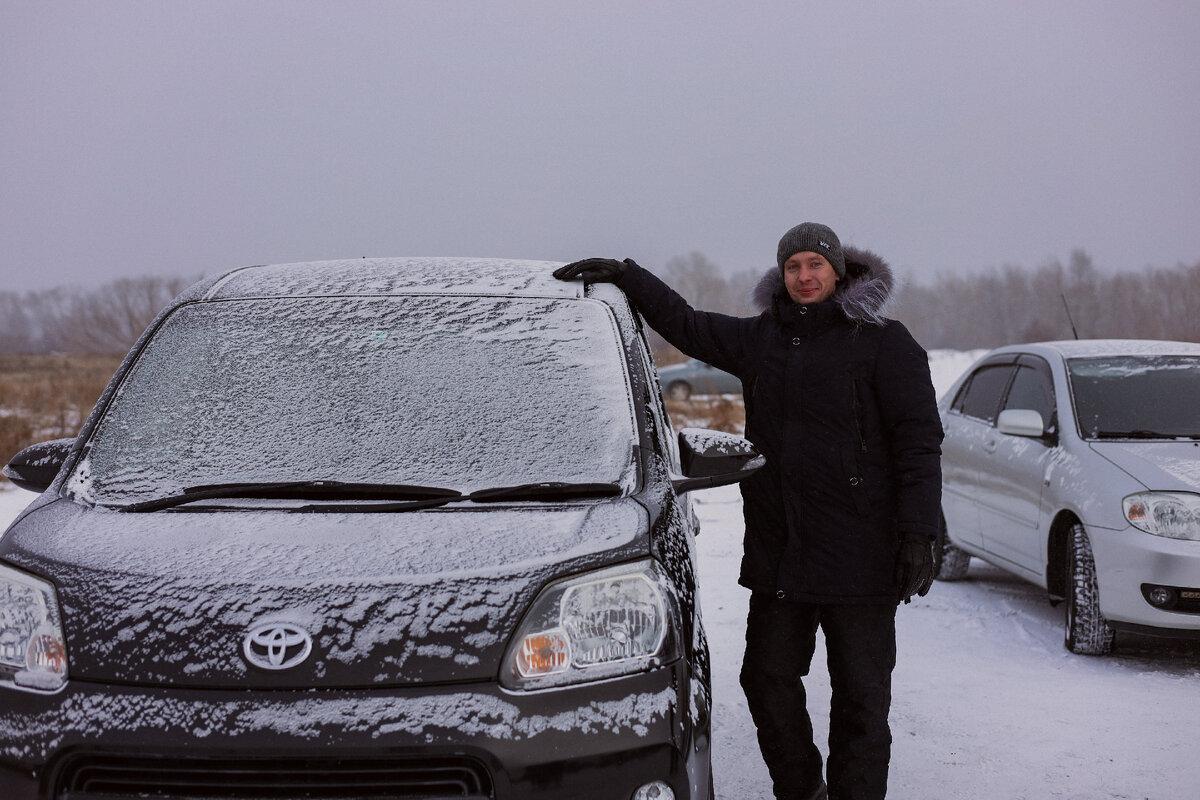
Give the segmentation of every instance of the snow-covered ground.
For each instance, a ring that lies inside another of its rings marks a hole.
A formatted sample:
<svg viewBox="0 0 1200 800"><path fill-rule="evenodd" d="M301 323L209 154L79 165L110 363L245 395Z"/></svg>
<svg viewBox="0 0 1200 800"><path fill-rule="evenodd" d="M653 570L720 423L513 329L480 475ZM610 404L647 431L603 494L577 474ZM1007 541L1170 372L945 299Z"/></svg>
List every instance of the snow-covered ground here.
<svg viewBox="0 0 1200 800"><path fill-rule="evenodd" d="M1100 799L1181 800L1200 796L1200 644L1145 638L1119 640L1117 655L1095 658L1070 655L1062 645L1062 608L1051 608L1042 591L975 558L966 582L935 584L930 594L901 607L898 613L898 659L891 716L894 741L889 796L898 800L1096 800ZM714 768L719 798L771 798L770 781L759 754L753 726L738 681L749 592L737 585L743 528L740 495L734 486L705 491L698 497L701 603L714 660ZM819 650L806 686L818 743L826 737L829 693L823 650ZM981 353L930 352L933 381L940 395Z"/></svg>
<svg viewBox="0 0 1200 800"><path fill-rule="evenodd" d="M1096 799L1179 800L1200 796L1200 645L1152 639L1121 640L1117 655L1095 658L1070 655L1062 645L1062 608L1051 608L1042 591L976 559L966 582L935 584L930 594L901 607L898 613L899 654L891 719L894 741L889 798L942 800ZM710 490L698 498L701 603L714 660L714 766L719 798L771 798L770 784L738 681L749 592L736 584L742 539L741 503L736 487ZM829 688L821 649L806 684L818 742L826 738Z"/></svg>
<svg viewBox="0 0 1200 800"><path fill-rule="evenodd" d="M892 720L894 741L890 797L900 800L1065 800L1185 800L1200 796L1200 643L1123 637L1114 656L1095 658L1070 655L1062 645L1062 610L1050 607L1041 591L975 559L968 581L936 584L929 595L899 609L899 664L895 675ZM699 550L702 609L713 654L714 684L714 758L718 797L742 800L771 797L770 785L738 682L748 591L736 585L742 538L741 502L736 486L699 492L696 510L702 522ZM819 742L826 736L829 691L820 651L807 685ZM935 383L941 392L978 355L937 351L930 354ZM34 495L10 487L0 490L0 529L5 526Z"/></svg>

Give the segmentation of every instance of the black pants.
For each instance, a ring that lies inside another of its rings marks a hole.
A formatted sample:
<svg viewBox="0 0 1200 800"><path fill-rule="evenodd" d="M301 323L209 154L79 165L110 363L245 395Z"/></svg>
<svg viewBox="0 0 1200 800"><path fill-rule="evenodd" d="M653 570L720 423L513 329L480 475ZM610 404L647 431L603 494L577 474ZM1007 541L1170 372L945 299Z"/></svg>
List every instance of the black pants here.
<svg viewBox="0 0 1200 800"><path fill-rule="evenodd" d="M762 592L752 594L746 632L747 645L740 679L757 729L760 748L773 781L776 798L804 798L821 785L822 758L815 744L802 678L809 673L818 625L824 633L832 692L829 731L827 780L830 800L881 800L885 797L890 756L891 735L888 720L891 697L891 674L896 662L895 605L816 605L779 600Z"/></svg>

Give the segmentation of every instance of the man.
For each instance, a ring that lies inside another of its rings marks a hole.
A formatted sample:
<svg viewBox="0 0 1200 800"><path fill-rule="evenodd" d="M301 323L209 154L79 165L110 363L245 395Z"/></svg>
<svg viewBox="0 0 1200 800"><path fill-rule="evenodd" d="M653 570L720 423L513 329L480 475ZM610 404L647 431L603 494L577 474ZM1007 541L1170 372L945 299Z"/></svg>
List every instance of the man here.
<svg viewBox="0 0 1200 800"><path fill-rule="evenodd" d="M778 243L777 268L769 271L754 293L764 313L745 319L695 310L665 284L631 260L587 259L558 269L556 278L615 282L654 328L682 351L741 378L747 417L746 435L766 457L767 465L742 484L746 533L739 583L752 590L741 679L777 799L872 800L885 797L891 740L888 718L895 657L895 613L899 602L927 593L933 578L931 544L937 530L940 499L940 425L926 354L901 323L881 316L894 282L887 264L870 252L843 247L829 226L809 222L790 229ZM821 754L815 745L802 679L809 672L818 626L824 632L832 691L828 765L823 779Z"/></svg>

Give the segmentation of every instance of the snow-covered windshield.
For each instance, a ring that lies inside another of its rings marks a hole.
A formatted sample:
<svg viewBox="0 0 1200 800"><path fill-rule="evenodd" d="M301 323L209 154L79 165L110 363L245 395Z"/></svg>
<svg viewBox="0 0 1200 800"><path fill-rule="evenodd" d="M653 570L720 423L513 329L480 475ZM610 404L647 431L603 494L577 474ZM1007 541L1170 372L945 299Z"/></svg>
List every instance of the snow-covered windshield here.
<svg viewBox="0 0 1200 800"><path fill-rule="evenodd" d="M1200 437L1200 358L1193 356L1110 356L1095 358L1072 359L1067 362L1080 433L1087 438L1155 438Z"/></svg>
<svg viewBox="0 0 1200 800"><path fill-rule="evenodd" d="M166 320L128 375L92 439L89 453L76 470L71 486L82 499L108 505L134 502L211 484L308 480L414 484L470 490L538 481L627 483L635 438L629 386L616 326L609 307L596 301L531 298L396 296L256 299L198 303L181 307Z"/></svg>

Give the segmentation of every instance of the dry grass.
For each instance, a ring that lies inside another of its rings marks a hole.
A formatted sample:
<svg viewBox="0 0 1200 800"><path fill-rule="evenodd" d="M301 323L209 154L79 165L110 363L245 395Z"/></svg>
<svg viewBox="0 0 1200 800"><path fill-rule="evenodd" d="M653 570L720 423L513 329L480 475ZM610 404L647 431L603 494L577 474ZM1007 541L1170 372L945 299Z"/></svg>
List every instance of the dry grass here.
<svg viewBox="0 0 1200 800"><path fill-rule="evenodd" d="M666 399L666 404L673 426L677 429L684 427L699 427L743 435L745 430L745 411L742 395L694 395L686 401Z"/></svg>
<svg viewBox="0 0 1200 800"><path fill-rule="evenodd" d="M119 356L95 355L51 355L43 354L21 355L0 354L0 458L6 461L23 447L44 440L75 435L121 361Z"/></svg>

